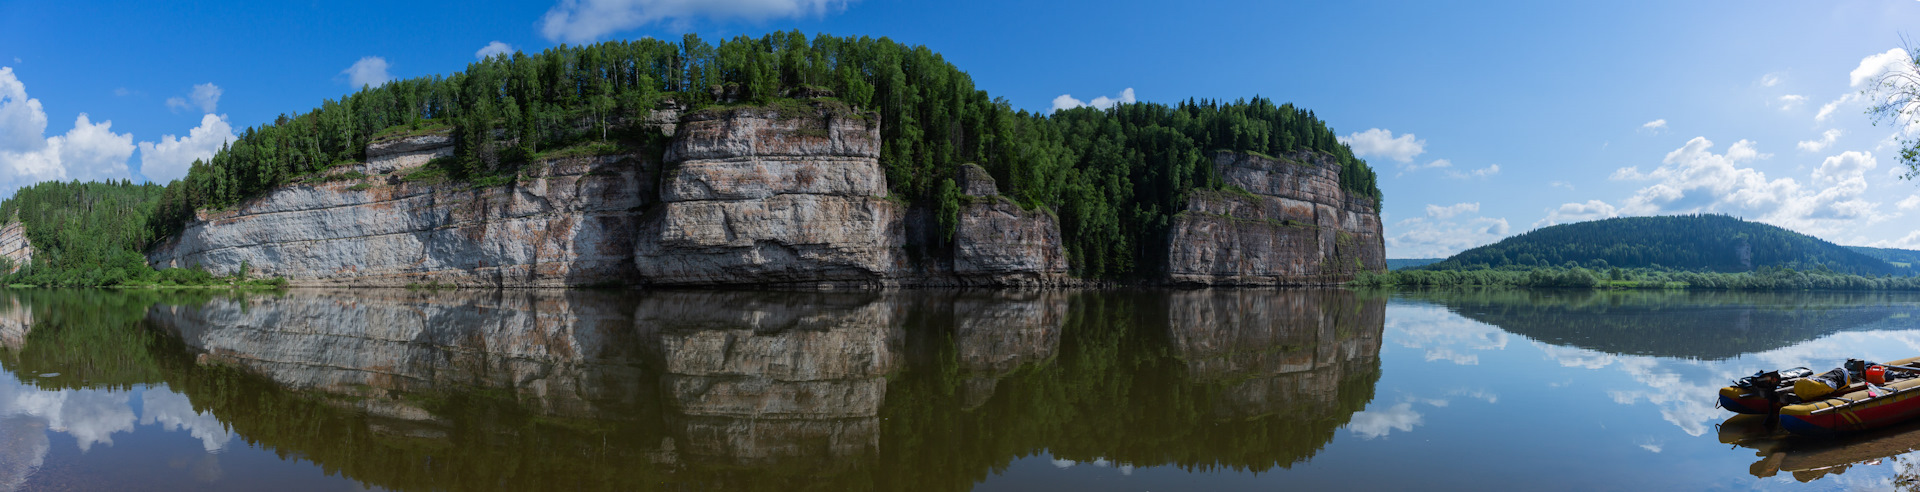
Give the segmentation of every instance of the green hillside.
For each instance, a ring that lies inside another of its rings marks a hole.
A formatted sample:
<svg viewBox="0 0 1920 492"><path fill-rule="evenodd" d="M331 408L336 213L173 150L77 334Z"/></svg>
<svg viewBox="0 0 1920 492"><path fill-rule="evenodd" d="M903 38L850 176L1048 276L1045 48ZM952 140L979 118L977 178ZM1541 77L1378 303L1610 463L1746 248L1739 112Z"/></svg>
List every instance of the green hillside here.
<svg viewBox="0 0 1920 492"><path fill-rule="evenodd" d="M1442 258L1419 258L1403 259L1387 258L1386 265L1389 271L1420 267L1439 262L1445 260Z"/></svg>
<svg viewBox="0 0 1920 492"><path fill-rule="evenodd" d="M283 185L354 175L339 168L363 159L367 143L396 135L446 127L455 138L456 157L435 164L447 178L481 187L513 183L542 155L658 151L661 136L643 124L653 110L671 102L689 111L746 104L788 108L803 105L879 115L889 194L917 208L947 212L960 197L953 178L962 164L978 164L995 177L1004 195L1027 207L1056 212L1073 274L1086 278L1136 278L1157 271L1168 227L1192 190L1225 189L1209 158L1217 150L1272 155L1311 150L1332 156L1348 192L1379 199L1374 171L1336 139L1336 132L1310 111L1259 97L1237 101L1189 100L1171 104L1143 103L1038 113L1021 110L975 86L969 75L926 47L867 37L807 36L793 30L757 37L738 36L713 45L690 33L677 43L648 38L491 57L471 64L463 72L387 82L239 132L239 138L206 161L194 163L186 177L168 184L153 206L124 216L145 223L148 234L128 234L63 257L56 269L105 269L114 251L138 251L181 230L197 211L226 209ZM28 224L28 238L39 245L67 225ZM153 203L149 189L137 201Z"/></svg>
<svg viewBox="0 0 1920 492"><path fill-rule="evenodd" d="M1920 251L1888 248L1878 248L1859 246L1847 246L1847 248L1855 251L1890 263L1897 267L1920 269L1920 255Z"/></svg>
<svg viewBox="0 0 1920 492"><path fill-rule="evenodd" d="M1457 270L1483 268L1566 266L1569 262L1588 269L1625 268L1659 268L1715 272L1747 272L1765 268L1785 268L1797 270L1829 270L1839 273L1873 276L1914 274L1914 269L1900 267L1849 248L1775 226L1719 215L1683 215L1650 217L1627 217L1552 226L1514 236L1490 245L1471 249L1422 269L1431 270Z"/></svg>

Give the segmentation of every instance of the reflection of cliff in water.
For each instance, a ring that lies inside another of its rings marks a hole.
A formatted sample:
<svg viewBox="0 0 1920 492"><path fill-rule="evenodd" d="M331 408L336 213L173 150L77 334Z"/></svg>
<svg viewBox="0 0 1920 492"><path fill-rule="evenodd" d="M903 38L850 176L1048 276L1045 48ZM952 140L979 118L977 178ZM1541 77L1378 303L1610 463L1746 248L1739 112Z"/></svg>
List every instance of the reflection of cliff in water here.
<svg viewBox="0 0 1920 492"><path fill-rule="evenodd" d="M1785 347L1845 330L1905 327L1920 311L1920 294L1901 292L1741 292L1719 291L1621 291L1492 289L1484 290L1441 290L1409 292L1404 296L1438 304L1458 314L1541 342L1619 354L1718 360Z"/></svg>
<svg viewBox="0 0 1920 492"><path fill-rule="evenodd" d="M1385 301L1345 291L1160 291L1152 293L931 291L827 293L679 292L509 292L297 291L284 295L215 296L180 302L129 302L116 313L148 305L147 321L101 320L97 330L41 330L46 318L76 315L35 308L24 331L0 326L0 339L24 340L0 358L14 372L65 372L83 361L115 358L127 362L90 372L90 380L169 385L253 444L301 458L371 485L400 490L711 488L873 490L964 490L1017 458L1047 451L1066 459L1256 471L1289 466L1314 455L1373 395ZM88 302L12 297L25 304L79 306Z"/></svg>

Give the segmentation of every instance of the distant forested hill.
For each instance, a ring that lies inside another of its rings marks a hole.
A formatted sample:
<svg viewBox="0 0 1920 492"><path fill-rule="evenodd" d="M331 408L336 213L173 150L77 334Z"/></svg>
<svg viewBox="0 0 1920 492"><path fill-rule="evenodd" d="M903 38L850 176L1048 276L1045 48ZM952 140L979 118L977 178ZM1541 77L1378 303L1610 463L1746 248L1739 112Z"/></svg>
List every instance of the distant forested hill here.
<svg viewBox="0 0 1920 492"><path fill-rule="evenodd" d="M1571 262L1587 268L1664 268L1720 272L1743 272L1765 267L1782 267L1803 270L1825 268L1835 272L1863 275L1913 275L1914 269L1898 266L1858 251L1782 228L1721 215L1686 215L1650 217L1627 217L1553 226L1539 229L1461 253L1424 269L1438 270L1511 267L1562 266Z"/></svg>
<svg viewBox="0 0 1920 492"><path fill-rule="evenodd" d="M1847 246L1847 248L1855 251L1890 263L1897 267L1910 268L1920 267L1920 251L1901 249L1865 247L1863 246Z"/></svg>
<svg viewBox="0 0 1920 492"><path fill-rule="evenodd" d="M1389 270L1399 270L1409 268L1415 268L1439 262L1445 260L1442 258L1424 258L1396 259L1390 258L1386 260L1386 264Z"/></svg>

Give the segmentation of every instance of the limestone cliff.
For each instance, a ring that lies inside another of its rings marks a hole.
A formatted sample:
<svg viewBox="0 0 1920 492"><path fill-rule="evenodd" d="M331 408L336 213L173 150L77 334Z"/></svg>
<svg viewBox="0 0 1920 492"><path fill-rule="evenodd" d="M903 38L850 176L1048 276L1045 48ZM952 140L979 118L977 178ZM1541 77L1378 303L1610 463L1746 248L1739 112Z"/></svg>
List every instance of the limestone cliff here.
<svg viewBox="0 0 1920 492"><path fill-rule="evenodd" d="M700 111L683 117L665 157L667 166L660 188L661 204L645 217L633 258L641 276L651 284L680 285L828 282L876 283L899 274L905 263L895 255L903 241L900 226L903 206L886 198L886 183L877 157L881 148L878 115L850 112L823 105L795 114L772 108L742 108Z"/></svg>
<svg viewBox="0 0 1920 492"><path fill-rule="evenodd" d="M231 274L246 264L254 276L285 276L293 285L390 286L433 283L503 287L567 286L630 281L634 277L631 255L637 228L636 210L650 201L653 166L645 155L633 154L549 159L532 164L516 182L501 186L478 188L462 183L420 184L402 181L398 173L359 180L285 186L229 210L204 212L182 232L148 251L154 267L203 267L217 275ZM387 154L371 153L384 169L403 172L424 162L420 156L437 155L451 148L445 145Z"/></svg>
<svg viewBox="0 0 1920 492"><path fill-rule="evenodd" d="M1045 211L1023 209L1011 200L999 195L994 179L977 165L962 165L963 187L968 198L960 211L953 240L954 254L953 273L964 283L980 285L1007 285L1036 286L1057 285L1068 281L1068 265L1056 217Z"/></svg>
<svg viewBox="0 0 1920 492"><path fill-rule="evenodd" d="M1349 195L1339 184L1339 164L1327 155L1305 150L1279 159L1225 152L1214 154L1214 169L1234 191L1197 191L1190 194L1186 211L1177 215L1170 227L1166 279L1175 284L1204 285L1330 285L1350 280L1358 271L1384 271L1385 265L1383 234L1375 202L1371 198Z"/></svg>
<svg viewBox="0 0 1920 492"><path fill-rule="evenodd" d="M1208 289L1175 294L1170 298L1168 330L1173 352L1186 362L1188 376L1197 380L1221 382L1225 387L1215 403L1216 418L1243 418L1287 412L1306 414L1333 414L1360 410L1373 392L1342 392L1350 381L1365 381L1368 387L1377 378L1386 299L1361 297L1350 291L1312 291L1279 293L1269 290L1224 290Z"/></svg>
<svg viewBox="0 0 1920 492"><path fill-rule="evenodd" d="M26 236L23 224L16 220L9 220L4 225L0 225L0 257L10 261L15 267L31 263L35 250Z"/></svg>

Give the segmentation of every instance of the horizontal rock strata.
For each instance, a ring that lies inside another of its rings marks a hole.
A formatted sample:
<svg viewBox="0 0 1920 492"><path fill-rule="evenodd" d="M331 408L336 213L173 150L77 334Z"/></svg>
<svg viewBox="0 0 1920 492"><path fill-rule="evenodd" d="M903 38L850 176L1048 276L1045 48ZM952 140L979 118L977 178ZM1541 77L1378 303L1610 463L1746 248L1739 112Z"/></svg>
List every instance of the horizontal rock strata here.
<svg viewBox="0 0 1920 492"><path fill-rule="evenodd" d="M26 237L23 224L16 220L9 220L4 225L0 225L0 258L4 258L12 263L14 267L26 265L31 262L35 251L30 242Z"/></svg>
<svg viewBox="0 0 1920 492"><path fill-rule="evenodd" d="M1385 265L1383 234L1373 199L1348 195L1339 185L1339 164L1326 154L1304 151L1282 159L1222 152L1215 155L1214 167L1233 191L1197 191L1190 194L1186 211L1176 216L1169 233L1167 280L1177 284L1218 285L1324 285L1344 282L1360 271L1384 271Z"/></svg>

